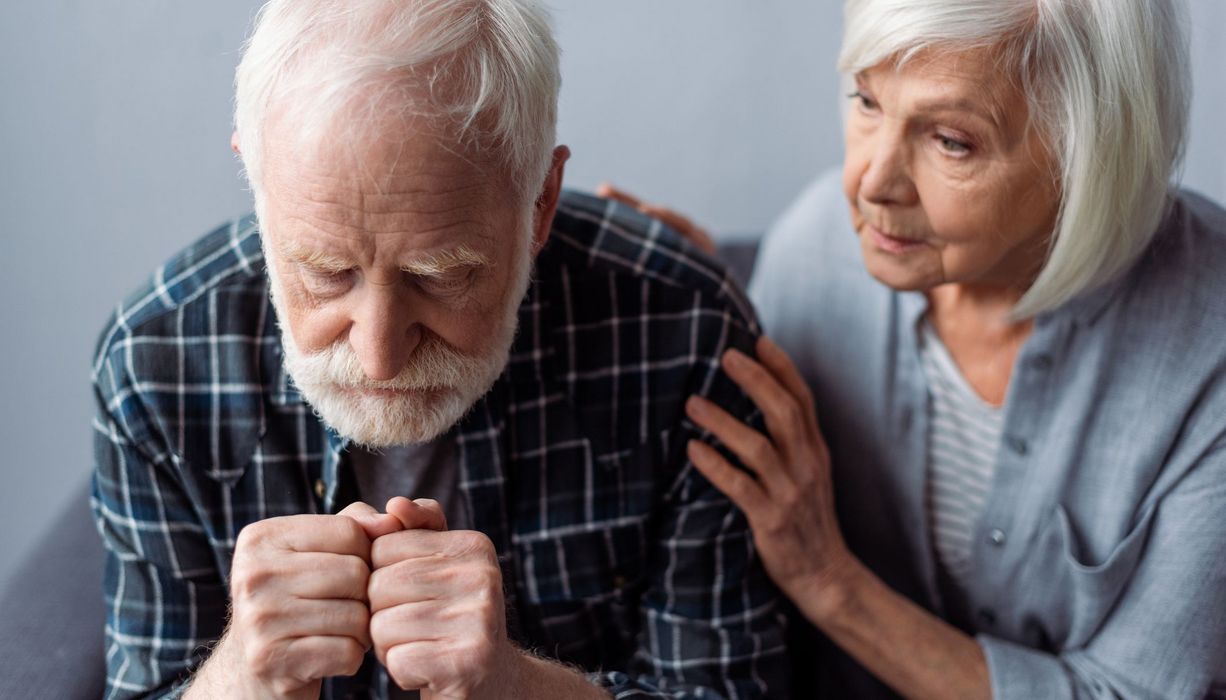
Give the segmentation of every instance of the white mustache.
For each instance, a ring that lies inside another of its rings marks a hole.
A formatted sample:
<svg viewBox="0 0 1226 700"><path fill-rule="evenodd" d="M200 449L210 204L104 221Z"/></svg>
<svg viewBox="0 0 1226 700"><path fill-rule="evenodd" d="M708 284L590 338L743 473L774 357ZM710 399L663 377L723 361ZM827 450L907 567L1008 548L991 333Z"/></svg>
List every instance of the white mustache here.
<svg viewBox="0 0 1226 700"><path fill-rule="evenodd" d="M321 351L299 356L295 369L300 376L322 383L330 383L346 389L420 391L462 386L474 376L483 373L484 361L462 354L434 335L426 336L414 351L406 365L395 378L388 380L371 380L364 372L359 358L346 341L342 340Z"/></svg>

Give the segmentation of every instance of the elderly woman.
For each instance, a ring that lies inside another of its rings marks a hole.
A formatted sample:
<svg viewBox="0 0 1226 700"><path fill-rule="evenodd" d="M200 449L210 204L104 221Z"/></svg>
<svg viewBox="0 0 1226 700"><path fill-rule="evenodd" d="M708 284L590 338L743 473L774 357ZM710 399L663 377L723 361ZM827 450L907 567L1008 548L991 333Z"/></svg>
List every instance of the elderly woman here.
<svg viewBox="0 0 1226 700"><path fill-rule="evenodd" d="M827 697L872 697L893 690L908 697L1091 698L1200 698L1226 689L1226 211L1168 185L1184 141L1188 86L1181 8L1172 0L848 0L840 66L852 87L842 177L822 177L785 214L765 240L750 291L776 344L763 339L756 360L730 352L724 367L764 411L769 436L755 432L717 406L694 397L688 413L752 467L749 476L700 443L689 446L696 466L743 508L754 528L757 549L775 581L834 650L812 661Z"/></svg>

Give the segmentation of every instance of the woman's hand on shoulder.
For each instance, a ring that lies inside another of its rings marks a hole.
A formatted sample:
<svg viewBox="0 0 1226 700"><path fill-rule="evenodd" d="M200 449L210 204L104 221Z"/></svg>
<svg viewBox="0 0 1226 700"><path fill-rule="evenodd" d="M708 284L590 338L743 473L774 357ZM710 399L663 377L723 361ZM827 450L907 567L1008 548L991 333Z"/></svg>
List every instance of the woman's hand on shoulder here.
<svg viewBox="0 0 1226 700"><path fill-rule="evenodd" d="M731 450L752 473L736 468L712 447L699 440L690 440L687 454L698 469L746 514L759 555L769 575L787 596L813 621L834 610L843 595L842 584L850 579L858 563L847 549L836 519L831 478L829 450L821 434L812 394L790 359L780 347L763 336L756 346L757 361L734 349L725 353L721 366L763 412L769 436L755 430L710 401L694 395L687 403L687 414L700 427L707 430Z"/></svg>
<svg viewBox="0 0 1226 700"><path fill-rule="evenodd" d="M596 194L601 197L614 200L630 206L647 215L658 219L676 231L700 249L713 256L716 251L716 245L707 231L687 217L669 208L645 202L631 194L619 189L608 183L603 183L596 188Z"/></svg>

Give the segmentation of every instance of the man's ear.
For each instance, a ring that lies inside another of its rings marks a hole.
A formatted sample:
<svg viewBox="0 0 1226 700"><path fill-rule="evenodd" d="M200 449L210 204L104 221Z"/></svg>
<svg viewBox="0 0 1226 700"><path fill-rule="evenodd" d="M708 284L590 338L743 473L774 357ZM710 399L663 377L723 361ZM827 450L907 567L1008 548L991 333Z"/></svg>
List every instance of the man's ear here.
<svg viewBox="0 0 1226 700"><path fill-rule="evenodd" d="M565 165L570 156L570 151L567 146L561 145L554 149L550 168L535 204L533 240L533 248L532 252L534 257L544 246L547 242L560 197Z"/></svg>
<svg viewBox="0 0 1226 700"><path fill-rule="evenodd" d="M242 153L240 147L239 136L236 130L232 134L230 142L231 148L233 152L241 157Z"/></svg>

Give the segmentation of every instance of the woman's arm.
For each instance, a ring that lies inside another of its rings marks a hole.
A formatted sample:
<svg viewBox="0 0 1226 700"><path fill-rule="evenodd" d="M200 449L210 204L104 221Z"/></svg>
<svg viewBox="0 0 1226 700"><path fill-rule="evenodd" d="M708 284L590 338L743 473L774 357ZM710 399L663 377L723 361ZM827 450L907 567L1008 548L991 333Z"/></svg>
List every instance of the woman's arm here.
<svg viewBox="0 0 1226 700"><path fill-rule="evenodd" d="M715 434L755 472L757 479L733 467L717 451L698 441L690 442L690 456L697 468L744 510L753 529L755 544L770 575L809 620L860 663L907 698L990 698L991 692L986 661L977 642L887 587L847 551L836 521L830 479L829 454L817 428L815 408L805 383L780 348L765 338L757 345L762 366L737 351L728 352L723 361L726 372L751 396L764 413L773 441L748 427L716 405L695 396L686 407L694 422Z"/></svg>
<svg viewBox="0 0 1226 700"><path fill-rule="evenodd" d="M690 443L691 457L697 468L744 510L753 529L755 544L770 575L814 625L877 677L906 697L1089 698L1200 698L1226 680L1226 559L1220 555L1226 538L1226 521L1219 515L1226 502L1226 434L1158 504L1144 553L1110 615L1084 645L1054 655L989 636L969 637L886 586L848 551L836 521L830 478L830 460L808 388L783 351L765 338L756 348L761 365L742 354L728 353L722 362L727 372L763 410L769 437L747 427L712 403L693 399L686 405L692 419L728 445L752 471L752 475L731 466L718 452L700 443Z"/></svg>

